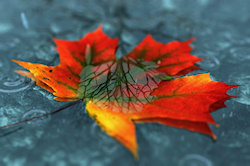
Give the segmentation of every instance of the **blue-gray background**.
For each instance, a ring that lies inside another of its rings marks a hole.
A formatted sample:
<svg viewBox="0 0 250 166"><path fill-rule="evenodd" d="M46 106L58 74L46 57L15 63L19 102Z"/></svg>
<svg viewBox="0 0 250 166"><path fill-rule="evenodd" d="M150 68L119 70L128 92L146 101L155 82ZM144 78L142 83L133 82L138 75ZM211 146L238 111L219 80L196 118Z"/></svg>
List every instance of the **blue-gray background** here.
<svg viewBox="0 0 250 166"><path fill-rule="evenodd" d="M35 86L33 82L14 73L13 70L22 68L10 61L11 58L21 60L41 63L49 65L55 65L59 62L57 53L53 48L54 44L51 37L73 40L81 38L85 33L94 30L101 23L105 32L111 37L119 37L121 41L117 56L122 56L126 54L142 40L146 34L150 33L158 41L165 42L176 40L184 41L192 37L198 37L192 45L196 48L191 52L195 55L206 59L198 64L204 69L193 73L210 72L212 79L232 84L241 84L245 86L230 90L229 93L242 96L226 101L227 106L211 114L220 125L219 129L213 126L211 127L218 138L215 142L208 136L158 124L142 124L136 125L139 147L140 161L135 161L127 149L101 131L91 118L90 119L84 110L84 104L80 104L45 118L5 129L0 130L0 165L15 166L70 166L99 166L118 165L131 166L135 165L144 166L158 165L175 166L247 166L250 162L250 73L249 69L250 57L250 0L130 0L62 0L43 0L38 1L26 0L0 0L0 126L2 126L22 120L26 118L50 112L73 102L55 102L51 94Z"/></svg>

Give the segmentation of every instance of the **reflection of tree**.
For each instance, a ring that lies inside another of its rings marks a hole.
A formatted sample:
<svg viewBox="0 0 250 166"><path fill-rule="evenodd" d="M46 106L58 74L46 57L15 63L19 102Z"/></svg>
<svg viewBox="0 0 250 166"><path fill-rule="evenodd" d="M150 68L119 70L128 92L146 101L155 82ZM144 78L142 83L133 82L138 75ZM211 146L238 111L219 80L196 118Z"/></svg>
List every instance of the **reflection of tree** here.
<svg viewBox="0 0 250 166"><path fill-rule="evenodd" d="M78 91L79 95L86 100L91 100L95 99L96 104L101 107L105 106L110 108L112 106L112 110L120 112L136 112L141 111L145 103L153 101L154 97L150 96L150 92L157 88L164 74L157 71L154 69L158 66L152 62L144 62L140 60L135 60L125 57L115 61L106 63L101 65L95 66L89 65L85 67L81 73L80 87Z"/></svg>

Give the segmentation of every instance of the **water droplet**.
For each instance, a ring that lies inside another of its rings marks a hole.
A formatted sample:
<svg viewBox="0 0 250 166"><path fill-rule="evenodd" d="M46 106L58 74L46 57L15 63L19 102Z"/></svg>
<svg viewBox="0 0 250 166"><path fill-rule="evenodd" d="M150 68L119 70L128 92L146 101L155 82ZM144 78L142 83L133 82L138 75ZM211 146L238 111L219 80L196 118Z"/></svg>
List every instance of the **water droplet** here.
<svg viewBox="0 0 250 166"><path fill-rule="evenodd" d="M184 158L183 157L180 161L178 165L181 166L213 166L212 162L208 159L203 156L196 154L190 154L186 155Z"/></svg>
<svg viewBox="0 0 250 166"><path fill-rule="evenodd" d="M31 110L27 112L22 116L22 121L24 120L33 118L44 115L45 113L46 115L46 111L42 110ZM32 125L36 125L40 124L44 122L47 116L43 116L43 117L28 121L27 124Z"/></svg>

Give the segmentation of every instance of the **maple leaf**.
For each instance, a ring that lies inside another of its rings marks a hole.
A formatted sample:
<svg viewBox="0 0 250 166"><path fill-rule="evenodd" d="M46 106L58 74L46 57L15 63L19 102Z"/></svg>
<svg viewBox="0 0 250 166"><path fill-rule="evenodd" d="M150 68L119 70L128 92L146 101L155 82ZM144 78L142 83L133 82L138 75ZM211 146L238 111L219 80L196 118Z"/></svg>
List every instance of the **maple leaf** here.
<svg viewBox="0 0 250 166"><path fill-rule="evenodd" d="M218 125L209 113L225 106L224 101L234 96L226 94L230 88L237 87L237 85L231 85L211 80L208 74L203 74L184 77L179 77L199 68L194 64L202 59L190 54L192 48L188 45L193 41L193 39L183 42L175 41L165 44L156 41L149 35L127 55L119 59L114 56L118 45L118 39L114 39L110 38L103 33L100 26L98 29L88 34L78 41L70 41L54 39L60 59L60 64L54 67L38 64L12 60L30 71L16 71L17 73L30 78L35 81L37 85L53 93L57 101L81 100L86 101L86 108L88 113L106 133L116 139L132 152L133 156L138 158L138 147L136 139L135 123L156 122L163 124L206 134L216 138L209 127L208 123Z"/></svg>

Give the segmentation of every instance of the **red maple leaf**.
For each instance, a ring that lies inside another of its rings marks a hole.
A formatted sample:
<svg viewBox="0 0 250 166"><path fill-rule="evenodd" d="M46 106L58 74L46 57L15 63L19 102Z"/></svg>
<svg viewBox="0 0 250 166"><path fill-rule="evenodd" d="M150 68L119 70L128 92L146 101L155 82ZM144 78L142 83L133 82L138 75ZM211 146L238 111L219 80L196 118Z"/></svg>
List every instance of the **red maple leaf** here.
<svg viewBox="0 0 250 166"><path fill-rule="evenodd" d="M135 127L134 123L151 122L156 122L171 126L182 128L206 134L216 138L209 127L208 123L217 125L210 114L213 111L225 106L223 102L233 96L226 93L230 88L237 87L237 85L231 85L211 80L208 74L203 74L177 78L177 76L181 76L199 68L193 64L203 59L190 54L191 48L189 45L193 39L183 42L175 41L165 44L156 41L149 35L127 55L119 59L114 56L118 45L118 39L111 39L103 33L100 26L98 29L77 41L70 41L54 39L60 58L60 64L54 67L38 64L12 60L30 71L16 71L17 73L30 78L36 82L36 84L51 92L56 96L55 100L63 101L74 100L84 100L86 103L86 108L88 113L108 135L112 136L132 152L135 157L138 157Z"/></svg>

